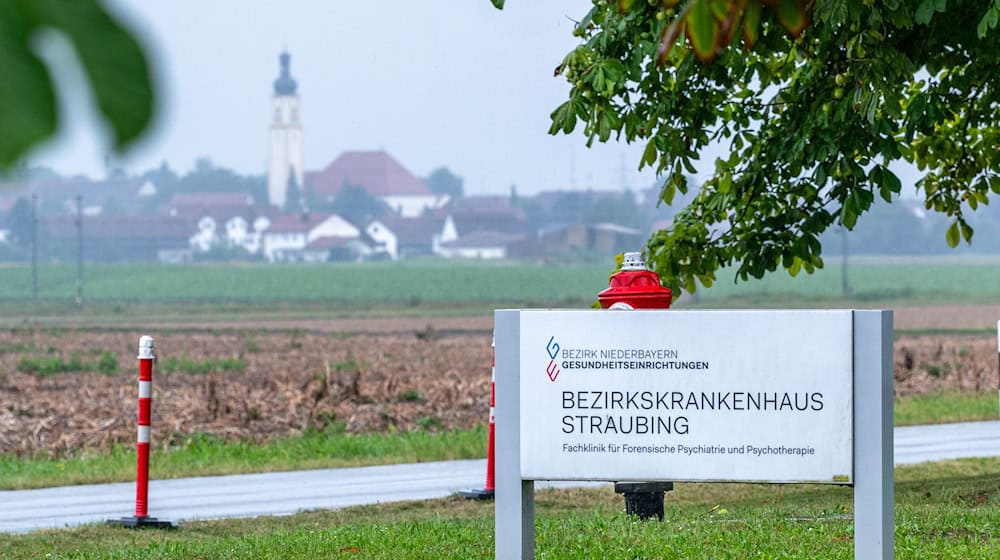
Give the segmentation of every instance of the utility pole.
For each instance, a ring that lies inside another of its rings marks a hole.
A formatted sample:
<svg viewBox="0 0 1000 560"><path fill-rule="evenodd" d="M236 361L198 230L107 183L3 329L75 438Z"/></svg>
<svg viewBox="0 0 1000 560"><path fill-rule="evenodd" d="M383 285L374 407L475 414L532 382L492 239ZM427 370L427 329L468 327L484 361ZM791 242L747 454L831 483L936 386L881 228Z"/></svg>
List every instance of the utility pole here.
<svg viewBox="0 0 1000 560"><path fill-rule="evenodd" d="M74 221L76 227L77 233L78 250L76 286L76 302L78 306L83 306L83 243L82 226L83 222L82 195L78 194L76 198L76 215Z"/></svg>
<svg viewBox="0 0 1000 560"><path fill-rule="evenodd" d="M32 271L32 297L33 301L37 301L38 294L37 267L38 225L37 208L37 194L32 192L31 201L31 249Z"/></svg>

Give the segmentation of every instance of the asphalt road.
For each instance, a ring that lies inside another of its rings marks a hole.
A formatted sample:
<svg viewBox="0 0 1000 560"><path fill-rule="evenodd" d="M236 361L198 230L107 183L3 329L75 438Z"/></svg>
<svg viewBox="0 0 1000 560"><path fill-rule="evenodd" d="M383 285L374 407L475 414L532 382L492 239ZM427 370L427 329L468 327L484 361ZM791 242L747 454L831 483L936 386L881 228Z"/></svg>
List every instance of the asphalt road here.
<svg viewBox="0 0 1000 560"><path fill-rule="evenodd" d="M463 489L481 488L484 482L485 460L469 460L413 464L164 480L150 482L150 515L161 519L182 520L291 514L303 510L445 497ZM42 528L55 528L96 522L132 515L134 506L134 483L116 483L15 491L0 491L0 532L21 532ZM897 465L958 458L1000 456L1000 421L895 428L895 461ZM570 483L538 484L542 486L578 486L602 483Z"/></svg>

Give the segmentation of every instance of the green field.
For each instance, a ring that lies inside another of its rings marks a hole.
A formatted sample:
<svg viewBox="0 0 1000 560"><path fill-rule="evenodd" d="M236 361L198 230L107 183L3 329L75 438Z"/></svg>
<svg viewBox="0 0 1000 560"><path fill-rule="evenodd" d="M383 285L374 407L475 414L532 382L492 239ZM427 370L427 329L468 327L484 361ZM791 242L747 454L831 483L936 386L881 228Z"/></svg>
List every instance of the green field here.
<svg viewBox="0 0 1000 560"><path fill-rule="evenodd" d="M92 303L138 302L271 304L285 302L408 307L489 304L514 304L526 306L582 306L594 301L597 293L606 287L611 265L560 265L546 266L526 264L420 261L397 263L296 265L238 264L186 265L88 264L85 268L85 299ZM824 301L860 301L953 302L1000 301L1000 263L994 259L949 258L893 261L867 258L853 262L848 272L851 296L843 298L840 265L831 261L827 269L793 278L779 271L765 278L734 284L732 270L719 272L716 285L698 292L700 303L734 302L795 305ZM74 266L49 264L39 268L39 299L45 302L72 302L76 294ZM0 266L0 302L17 306L31 299L31 268L24 266Z"/></svg>
<svg viewBox="0 0 1000 560"><path fill-rule="evenodd" d="M536 552L538 558L583 560L636 559L849 559L854 557L851 488L805 485L677 484L665 501L665 522L640 522L623 514L622 499L608 488L537 492L536 502ZM206 558L247 559L269 558L294 559L332 558L464 560L493 557L493 503L448 499L310 512L289 516L182 523L178 531L137 531L97 525L70 530L40 531L23 535L0 535L0 559L40 558L177 559ZM1000 559L1000 543L996 529L1000 524L1000 459L973 459L896 468L896 557L908 559Z"/></svg>
<svg viewBox="0 0 1000 560"><path fill-rule="evenodd" d="M194 265L172 266L130 264L126 265L86 265L85 270L85 298L92 302L237 302L260 303L289 302L339 302L351 304L373 303L418 306L424 303L442 304L460 302L590 302L607 283L608 268L588 265L549 267L502 264L421 262L413 263L301 265ZM72 301L75 297L75 267L48 264L39 270L39 299L53 301ZM0 267L0 300L23 301L30 296L30 269L26 267Z"/></svg>

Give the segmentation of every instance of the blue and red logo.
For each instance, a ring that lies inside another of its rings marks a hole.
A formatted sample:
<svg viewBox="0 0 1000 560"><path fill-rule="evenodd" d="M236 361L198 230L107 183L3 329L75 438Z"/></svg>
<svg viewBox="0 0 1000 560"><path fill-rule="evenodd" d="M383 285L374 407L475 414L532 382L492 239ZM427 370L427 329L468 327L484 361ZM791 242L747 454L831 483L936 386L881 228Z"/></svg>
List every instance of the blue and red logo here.
<svg viewBox="0 0 1000 560"><path fill-rule="evenodd" d="M546 351L550 359L548 366L546 368L546 372L549 378L553 382L555 382L560 372L556 361L560 348L559 344L554 340L554 336L551 336L546 346Z"/></svg>

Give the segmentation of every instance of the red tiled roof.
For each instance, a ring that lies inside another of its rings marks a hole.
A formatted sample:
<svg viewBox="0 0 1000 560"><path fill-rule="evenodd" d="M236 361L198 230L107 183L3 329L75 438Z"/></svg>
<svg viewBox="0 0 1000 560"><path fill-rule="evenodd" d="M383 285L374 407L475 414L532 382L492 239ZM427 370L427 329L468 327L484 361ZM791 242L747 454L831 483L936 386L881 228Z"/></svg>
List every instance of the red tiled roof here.
<svg viewBox="0 0 1000 560"><path fill-rule="evenodd" d="M391 196L429 196L433 194L424 182L414 176L385 151L353 151L343 153L322 171L307 173L306 182L315 193L325 196L336 196L344 186L355 186L363 188L371 195L380 197Z"/></svg>

